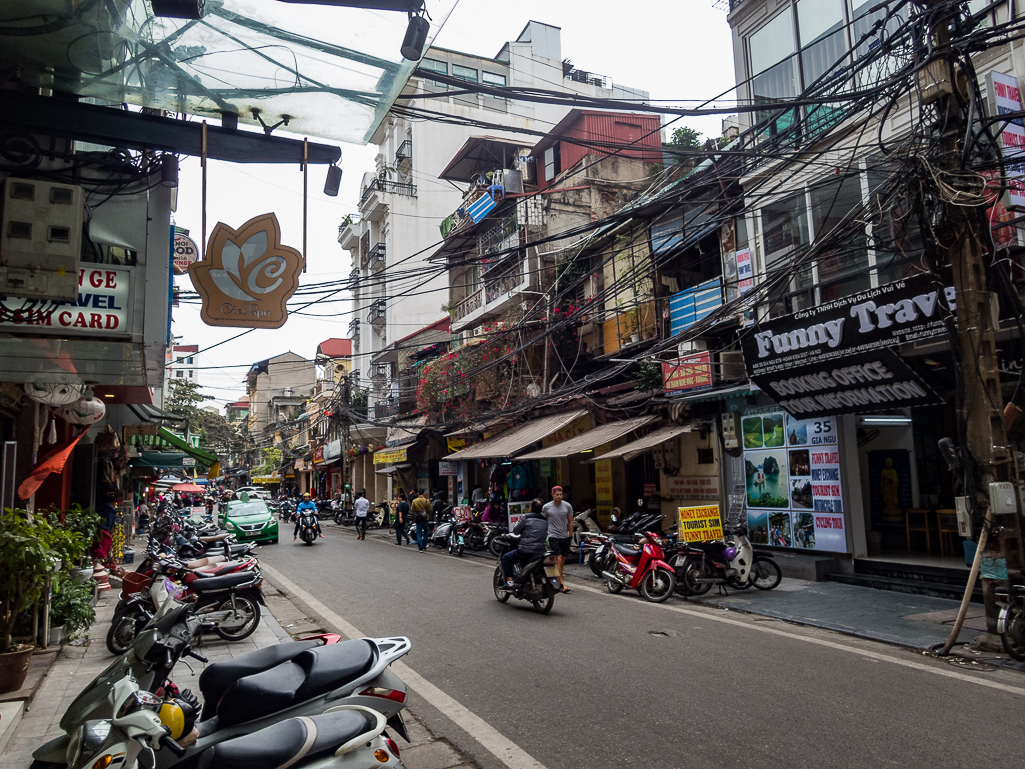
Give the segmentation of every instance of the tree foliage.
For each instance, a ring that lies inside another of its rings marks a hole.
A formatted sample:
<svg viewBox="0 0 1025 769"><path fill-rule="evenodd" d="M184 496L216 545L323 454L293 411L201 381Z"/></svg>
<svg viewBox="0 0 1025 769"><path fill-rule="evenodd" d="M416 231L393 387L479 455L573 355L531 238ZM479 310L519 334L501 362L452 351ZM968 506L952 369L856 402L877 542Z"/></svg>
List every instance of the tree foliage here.
<svg viewBox="0 0 1025 769"><path fill-rule="evenodd" d="M670 141L668 143L673 146L686 149L699 149L702 145L700 139L702 135L694 129L687 127L674 128Z"/></svg>
<svg viewBox="0 0 1025 769"><path fill-rule="evenodd" d="M195 381L184 379L174 379L170 385L170 393L165 405L165 410L186 417L183 426L188 432L199 435L201 445L214 449L223 454L240 453L244 450L244 433L241 425L230 423L224 415L204 409L201 404L213 398L202 393L199 385Z"/></svg>

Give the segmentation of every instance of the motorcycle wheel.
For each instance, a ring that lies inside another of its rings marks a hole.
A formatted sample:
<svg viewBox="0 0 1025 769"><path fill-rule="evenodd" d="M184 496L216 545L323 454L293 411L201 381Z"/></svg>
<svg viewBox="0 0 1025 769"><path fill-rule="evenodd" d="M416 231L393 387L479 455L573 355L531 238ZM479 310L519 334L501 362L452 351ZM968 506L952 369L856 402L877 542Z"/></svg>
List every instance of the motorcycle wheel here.
<svg viewBox="0 0 1025 769"><path fill-rule="evenodd" d="M119 656L125 653L133 644L137 628L137 620L141 618L141 611L137 608L132 608L113 620L106 636L106 647L112 655Z"/></svg>
<svg viewBox="0 0 1025 769"><path fill-rule="evenodd" d="M769 558L756 558L751 571L750 582L756 588L762 590L772 590L780 584L782 577L781 569L775 561Z"/></svg>
<svg viewBox="0 0 1025 769"><path fill-rule="evenodd" d="M666 601L674 592L676 580L674 572L664 568L658 568L648 572L643 579L640 586L642 596L649 602L658 603Z"/></svg>
<svg viewBox="0 0 1025 769"><path fill-rule="evenodd" d="M602 576L603 566L602 561L603 559L598 557L597 551L594 551L588 560L588 564L593 574L599 578Z"/></svg>
<svg viewBox="0 0 1025 769"><path fill-rule="evenodd" d="M1004 631L1001 635L1001 640L1004 648L1008 655L1019 661L1025 661L1025 624L1020 607L1015 604L1008 608Z"/></svg>
<svg viewBox="0 0 1025 769"><path fill-rule="evenodd" d="M490 553L496 557L501 557L502 553L502 549L500 547L496 537L488 541L487 545L487 549Z"/></svg>
<svg viewBox="0 0 1025 769"><path fill-rule="evenodd" d="M458 557L462 557L464 550L465 545L461 543L455 546L455 553Z"/></svg>
<svg viewBox="0 0 1025 769"><path fill-rule="evenodd" d="M546 616L551 611L554 605L555 596L555 592L551 585L545 584L545 598L539 601L537 600L531 602L535 611Z"/></svg>
<svg viewBox="0 0 1025 769"><path fill-rule="evenodd" d="M236 594L235 599L235 609L245 620L239 627L229 630L225 629L219 624L214 626L214 632L223 639L230 642L241 641L250 636L258 627L261 615L261 610L258 601L248 595ZM231 609L232 599L228 598L213 610L216 611L226 611Z"/></svg>
<svg viewBox="0 0 1025 769"><path fill-rule="evenodd" d="M614 594L620 593L623 589L624 585L621 583L612 579L605 577L604 579L606 587L609 593Z"/></svg>
<svg viewBox="0 0 1025 769"><path fill-rule="evenodd" d="M448 551L450 555L454 555L455 551L455 546L451 539L449 539L448 550Z"/></svg>
<svg viewBox="0 0 1025 769"><path fill-rule="evenodd" d="M682 577L683 572L682 568L686 560L686 556L682 554L676 554L669 559L669 563L675 570L676 577L675 586L675 592L684 596L691 594L688 590Z"/></svg>
<svg viewBox="0 0 1025 769"><path fill-rule="evenodd" d="M704 570L702 564L701 559L696 557L688 557L685 561L682 567L682 580L688 593L694 595L703 595L711 589L712 583L710 582L699 583L694 580L704 577Z"/></svg>
<svg viewBox="0 0 1025 769"><path fill-rule="evenodd" d="M509 592L505 590L505 578L500 566L495 571L493 577L493 588L496 599L500 602L503 603L507 602L510 596Z"/></svg>

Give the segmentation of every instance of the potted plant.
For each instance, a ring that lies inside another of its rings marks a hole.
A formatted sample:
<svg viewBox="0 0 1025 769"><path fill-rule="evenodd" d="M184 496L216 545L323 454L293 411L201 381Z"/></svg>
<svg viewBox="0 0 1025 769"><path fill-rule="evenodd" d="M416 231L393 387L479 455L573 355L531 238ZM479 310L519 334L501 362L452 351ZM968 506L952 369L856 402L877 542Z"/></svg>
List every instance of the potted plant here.
<svg viewBox="0 0 1025 769"><path fill-rule="evenodd" d="M91 586L81 583L68 572L61 572L54 581L50 612L51 634L50 642L57 644L64 638L72 639L89 628L95 620L95 611L91 603L93 592Z"/></svg>
<svg viewBox="0 0 1025 769"><path fill-rule="evenodd" d="M26 512L7 508L0 513L0 623L0 693L19 690L24 683L33 649L31 644L13 644L12 635L20 613L30 608L42 594L52 567L50 549L44 538L39 536L38 527L35 521L29 522Z"/></svg>

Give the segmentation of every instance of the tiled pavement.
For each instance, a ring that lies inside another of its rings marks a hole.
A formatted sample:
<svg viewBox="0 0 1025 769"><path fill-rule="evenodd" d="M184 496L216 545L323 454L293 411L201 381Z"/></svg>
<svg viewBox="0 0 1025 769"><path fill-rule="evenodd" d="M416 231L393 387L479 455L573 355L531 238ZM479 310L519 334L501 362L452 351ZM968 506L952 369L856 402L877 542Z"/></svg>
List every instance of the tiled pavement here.
<svg viewBox="0 0 1025 769"><path fill-rule="evenodd" d="M74 696L111 662L112 658L105 648L105 637L118 597L118 590L112 589L103 595L96 606L97 620L90 632L89 641L82 645L66 645L61 649L55 662L30 701L6 748L0 756L0 766L4 769L27 769L31 761L31 753L43 743L61 734L59 721ZM298 630L296 623L286 621L290 612L298 613L274 588L265 582L265 591L272 609L281 619L280 623L266 610L259 628L245 641L230 644L210 634L205 634L196 651L214 662L236 657L291 638L281 624L290 624ZM467 762L446 742L429 733L407 708L403 714L411 740L408 744L398 738L402 763L408 769L474 769L474 765ZM191 676L187 667L180 665L173 678L181 688L191 688L198 693L198 677L202 664L190 661L194 671Z"/></svg>

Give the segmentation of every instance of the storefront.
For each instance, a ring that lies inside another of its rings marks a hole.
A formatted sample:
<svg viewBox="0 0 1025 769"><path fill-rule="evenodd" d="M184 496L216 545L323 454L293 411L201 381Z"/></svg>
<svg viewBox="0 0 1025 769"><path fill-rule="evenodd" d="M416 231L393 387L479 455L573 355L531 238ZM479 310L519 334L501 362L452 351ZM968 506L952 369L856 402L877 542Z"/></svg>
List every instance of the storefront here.
<svg viewBox="0 0 1025 769"><path fill-rule="evenodd" d="M936 444L942 437L957 438L953 390L955 369L947 351L945 317L953 308L953 289L937 289L929 278L913 278L855 294L800 313L769 320L754 326L742 342L749 375L765 392L723 414L724 435L743 455L743 471L732 480L745 486L752 542L769 546L956 566L963 565L963 544L957 532L953 484Z"/></svg>

